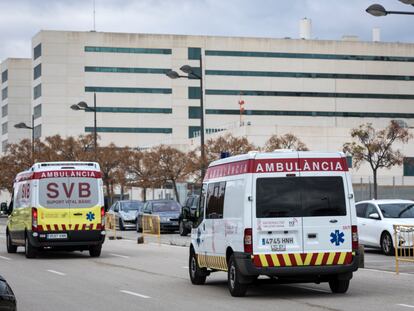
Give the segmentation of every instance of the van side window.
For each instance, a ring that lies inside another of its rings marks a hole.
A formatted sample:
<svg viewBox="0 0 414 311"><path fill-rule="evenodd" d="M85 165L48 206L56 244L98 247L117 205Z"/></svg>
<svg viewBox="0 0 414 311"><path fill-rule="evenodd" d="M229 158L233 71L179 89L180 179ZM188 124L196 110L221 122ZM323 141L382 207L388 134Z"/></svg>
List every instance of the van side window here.
<svg viewBox="0 0 414 311"><path fill-rule="evenodd" d="M225 193L225 188L226 182L217 182L209 184L207 194L207 202L206 215L206 219L219 219L223 218L224 199Z"/></svg>
<svg viewBox="0 0 414 311"><path fill-rule="evenodd" d="M199 201L199 205L198 210L196 216L196 220L193 225L194 228L198 227L201 222L203 221L204 217L205 202L207 191L207 184L203 184L202 186L201 193Z"/></svg>

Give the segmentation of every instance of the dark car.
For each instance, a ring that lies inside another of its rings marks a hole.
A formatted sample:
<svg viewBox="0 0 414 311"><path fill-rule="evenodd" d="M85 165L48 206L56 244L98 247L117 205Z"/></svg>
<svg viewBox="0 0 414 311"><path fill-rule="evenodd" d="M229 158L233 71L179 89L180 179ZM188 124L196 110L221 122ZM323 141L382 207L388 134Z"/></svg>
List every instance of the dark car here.
<svg viewBox="0 0 414 311"><path fill-rule="evenodd" d="M181 212L179 218L179 232L181 236L187 236L191 231L194 219L196 218L196 213L197 207L199 203L199 195L190 195L186 200L186 201L181 210Z"/></svg>
<svg viewBox="0 0 414 311"><path fill-rule="evenodd" d="M16 309L16 299L14 294L11 288L6 281L1 275L0 278L0 311L15 311Z"/></svg>
<svg viewBox="0 0 414 311"><path fill-rule="evenodd" d="M160 218L160 231L174 231L178 230L179 226L179 217L181 210L181 205L177 202L173 200L150 200L145 203L143 207L142 212L138 213L137 226L137 231L141 231L142 227L142 215L145 214L158 215Z"/></svg>
<svg viewBox="0 0 414 311"><path fill-rule="evenodd" d="M121 231L130 228L135 229L136 225L138 213L142 210L143 206L143 202L135 200L122 200L118 201L112 205L108 212L109 214L113 214L115 218L115 222Z"/></svg>

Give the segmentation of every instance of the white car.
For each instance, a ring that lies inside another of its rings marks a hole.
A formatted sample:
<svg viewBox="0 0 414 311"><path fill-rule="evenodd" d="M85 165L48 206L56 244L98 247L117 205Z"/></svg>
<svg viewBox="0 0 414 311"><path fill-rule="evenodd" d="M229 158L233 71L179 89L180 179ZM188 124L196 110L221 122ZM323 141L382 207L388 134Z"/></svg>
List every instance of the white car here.
<svg viewBox="0 0 414 311"><path fill-rule="evenodd" d="M384 254L389 255L393 255L395 251L394 248L395 243L394 238L394 232L393 225L414 225L414 201L408 200L398 200L372 200L357 202L356 207L358 224L359 240L360 244L371 247L381 248ZM400 246L404 241L402 236L398 236Z"/></svg>

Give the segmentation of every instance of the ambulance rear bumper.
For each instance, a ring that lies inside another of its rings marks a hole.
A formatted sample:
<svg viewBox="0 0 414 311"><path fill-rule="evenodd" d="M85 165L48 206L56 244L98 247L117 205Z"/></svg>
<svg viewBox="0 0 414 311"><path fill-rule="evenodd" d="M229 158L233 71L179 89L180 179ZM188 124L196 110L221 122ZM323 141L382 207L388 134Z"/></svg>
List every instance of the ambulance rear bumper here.
<svg viewBox="0 0 414 311"><path fill-rule="evenodd" d="M241 274L245 276L256 276L263 275L279 277L315 277L331 275L349 274L352 278L352 273L358 269L359 258L359 254L354 255L351 264L337 265L311 266L300 266L268 267L256 267L252 261L251 254L239 252L234 252L236 264Z"/></svg>
<svg viewBox="0 0 414 311"><path fill-rule="evenodd" d="M67 234L67 238L63 239L59 239L49 238L48 234L55 234L58 232L41 232L37 233L37 236L33 236L33 232L29 232L28 236L31 243L34 247L75 247L96 245L103 244L105 239L105 234L102 234L103 230L87 230L85 231L80 230L76 231L69 231L59 232L57 233Z"/></svg>

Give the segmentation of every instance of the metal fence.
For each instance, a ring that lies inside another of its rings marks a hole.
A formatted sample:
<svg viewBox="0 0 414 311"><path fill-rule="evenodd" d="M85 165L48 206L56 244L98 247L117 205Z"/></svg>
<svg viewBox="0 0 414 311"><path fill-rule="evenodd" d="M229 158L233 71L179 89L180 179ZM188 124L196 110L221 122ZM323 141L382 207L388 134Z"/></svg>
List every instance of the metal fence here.
<svg viewBox="0 0 414 311"><path fill-rule="evenodd" d="M388 177L379 177L377 182L378 184L378 199L403 199L414 200L414 177L394 176ZM363 177L353 176L352 180L355 197L355 201L368 200L374 198L374 188L373 179L371 176L367 177Z"/></svg>
<svg viewBox="0 0 414 311"><path fill-rule="evenodd" d="M409 262L414 263L414 226L410 225L394 225L394 239L395 249L396 271L397 275L399 272L399 266L400 262Z"/></svg>
<svg viewBox="0 0 414 311"><path fill-rule="evenodd" d="M157 215L144 214L142 218L142 235L144 238L144 242L145 240L145 236L156 236L158 239L159 245L160 243L160 234L161 230L160 223L160 217Z"/></svg>

